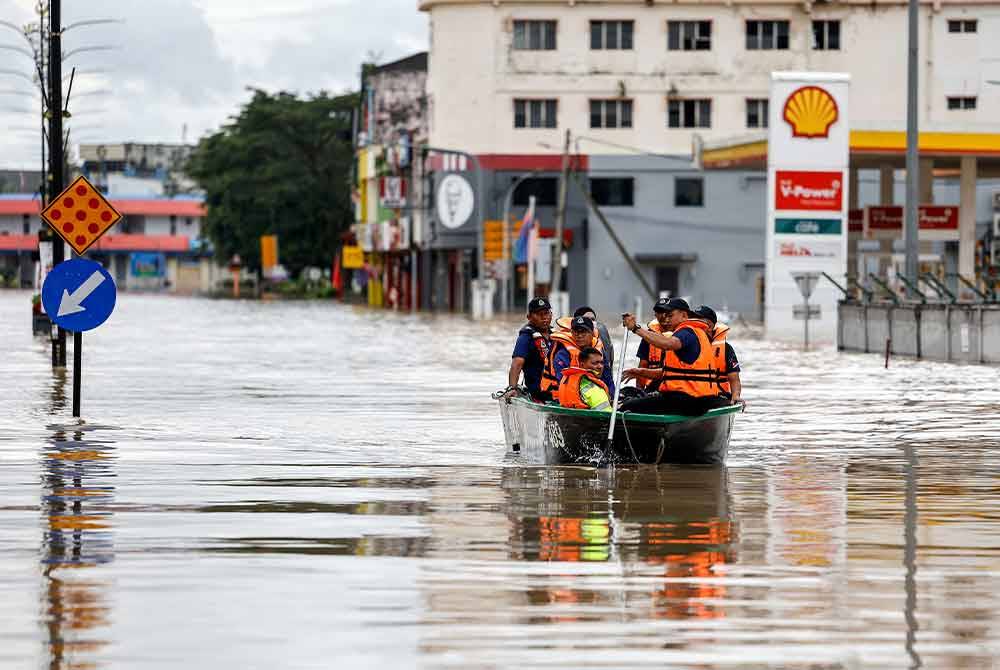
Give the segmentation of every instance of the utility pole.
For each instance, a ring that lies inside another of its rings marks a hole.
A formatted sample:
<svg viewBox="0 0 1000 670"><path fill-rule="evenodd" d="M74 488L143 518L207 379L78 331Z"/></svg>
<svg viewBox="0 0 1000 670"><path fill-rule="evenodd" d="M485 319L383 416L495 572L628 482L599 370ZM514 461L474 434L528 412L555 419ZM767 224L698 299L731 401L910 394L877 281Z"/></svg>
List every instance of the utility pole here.
<svg viewBox="0 0 1000 670"><path fill-rule="evenodd" d="M48 50L49 70L48 112L49 116L48 138L49 142L49 170L47 191L50 199L55 197L64 190L64 168L62 98L61 0L50 0L49 21L49 46ZM66 331L59 327L57 336L53 343L53 362L55 367L66 368ZM53 239L53 267L65 260L64 245L61 239Z"/></svg>
<svg viewBox="0 0 1000 670"><path fill-rule="evenodd" d="M558 199L558 207L556 216L555 242L552 257L552 268L551 273L550 296L560 292L562 263L563 241L563 232L565 227L567 194L569 174L569 155L571 139L571 131L567 128L562 156L561 172Z"/></svg>
<svg viewBox="0 0 1000 670"><path fill-rule="evenodd" d="M919 248L918 200L919 186L918 73L919 30L919 0L909 0L908 13L908 62L906 154L905 239L905 274L908 280L908 292L911 298L917 297L915 291L919 274L918 252Z"/></svg>

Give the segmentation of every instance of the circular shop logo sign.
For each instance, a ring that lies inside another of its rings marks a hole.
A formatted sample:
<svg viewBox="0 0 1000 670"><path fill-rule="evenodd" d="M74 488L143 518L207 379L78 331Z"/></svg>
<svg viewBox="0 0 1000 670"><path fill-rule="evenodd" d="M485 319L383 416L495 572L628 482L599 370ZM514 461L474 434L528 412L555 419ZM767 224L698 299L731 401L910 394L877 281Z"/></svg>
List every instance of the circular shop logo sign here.
<svg viewBox="0 0 1000 670"><path fill-rule="evenodd" d="M465 178L456 174L450 174L443 179L438 187L437 198L437 217L446 228L453 229L458 228L467 222L471 216L475 205L475 197L471 186Z"/></svg>

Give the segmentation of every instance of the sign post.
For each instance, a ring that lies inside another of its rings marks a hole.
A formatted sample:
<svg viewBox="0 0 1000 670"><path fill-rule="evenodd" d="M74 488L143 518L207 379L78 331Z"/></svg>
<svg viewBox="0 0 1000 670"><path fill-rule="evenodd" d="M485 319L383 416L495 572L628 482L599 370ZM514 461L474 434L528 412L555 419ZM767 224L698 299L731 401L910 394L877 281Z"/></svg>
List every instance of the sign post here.
<svg viewBox="0 0 1000 670"><path fill-rule="evenodd" d="M121 219L121 215L86 178L81 176L50 202L41 214L42 219L72 248L78 258L58 263L47 276L42 287L42 303L50 317L60 328L74 333L73 415L80 418L82 355L82 332L96 327L107 319L114 307L116 291L113 279L99 264L81 257L102 236Z"/></svg>
<svg viewBox="0 0 1000 670"><path fill-rule="evenodd" d="M820 273L808 272L793 272L792 275L804 300L803 305L793 305L793 318L804 320L804 350L809 351L809 323L812 318L819 318L821 314L821 305L810 305L809 300L820 277Z"/></svg>

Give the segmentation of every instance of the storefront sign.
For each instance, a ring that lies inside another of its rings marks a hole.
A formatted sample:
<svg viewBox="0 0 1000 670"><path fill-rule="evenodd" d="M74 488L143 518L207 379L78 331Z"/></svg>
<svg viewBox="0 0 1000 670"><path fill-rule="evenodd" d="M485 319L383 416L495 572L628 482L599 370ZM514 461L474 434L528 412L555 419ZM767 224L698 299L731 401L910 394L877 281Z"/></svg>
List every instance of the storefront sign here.
<svg viewBox="0 0 1000 670"><path fill-rule="evenodd" d="M959 210L958 206L921 205L918 209L920 239L939 241L958 240ZM867 229L865 237L869 239L898 239L904 237L904 208L900 206L873 206L867 208Z"/></svg>
<svg viewBox="0 0 1000 670"><path fill-rule="evenodd" d="M841 235L842 224L841 219L807 218L775 218L775 233L784 234L827 235Z"/></svg>
<svg viewBox="0 0 1000 670"><path fill-rule="evenodd" d="M385 208L394 209L405 207L406 203L407 187L407 183L405 179L400 177L381 177L379 180L379 201L381 206Z"/></svg>
<svg viewBox="0 0 1000 670"><path fill-rule="evenodd" d="M162 277L165 273L165 255L161 253L136 252L131 254L130 273L133 277Z"/></svg>
<svg viewBox="0 0 1000 670"><path fill-rule="evenodd" d="M344 246L342 250L343 252L343 269L361 269L364 265L364 254L360 246Z"/></svg>
<svg viewBox="0 0 1000 670"><path fill-rule="evenodd" d="M776 176L775 210L841 211L843 207L843 173L839 171L810 172L778 170Z"/></svg>

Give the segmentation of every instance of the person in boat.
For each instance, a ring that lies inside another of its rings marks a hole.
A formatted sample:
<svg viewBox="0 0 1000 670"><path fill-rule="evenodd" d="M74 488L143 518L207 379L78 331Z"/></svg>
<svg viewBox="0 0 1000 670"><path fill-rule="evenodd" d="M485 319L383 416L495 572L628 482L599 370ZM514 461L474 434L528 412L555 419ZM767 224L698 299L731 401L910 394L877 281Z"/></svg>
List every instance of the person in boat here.
<svg viewBox="0 0 1000 670"><path fill-rule="evenodd" d="M574 311L574 317L584 316L591 319L594 323L599 338L602 345L601 349L605 355L605 369L610 370L614 370L614 350L612 341L607 327L598 318L595 311L590 306L583 306Z"/></svg>
<svg viewBox="0 0 1000 670"><path fill-rule="evenodd" d="M582 349L590 347L599 349L600 340L596 333L593 322L587 317L579 316L572 319L570 332L556 332L551 336L552 344L550 352L549 362L543 375L541 387L543 391L547 390L553 393L557 390L562 377L563 370L570 367L579 367L579 354ZM604 365L603 378L606 385L613 390L613 381L610 367Z"/></svg>
<svg viewBox="0 0 1000 670"><path fill-rule="evenodd" d="M611 412L611 394L606 383L602 378L605 360L604 353L593 347L589 346L580 349L578 358L579 365L568 367L563 370L556 398L562 407L580 409L587 409Z"/></svg>
<svg viewBox="0 0 1000 670"><path fill-rule="evenodd" d="M693 312L685 299L671 298L663 305L666 311L665 324L673 334L668 335L641 328L632 314L623 314L623 325L648 343L665 351L662 369L632 368L624 371L623 380L643 378L656 382L658 391L647 396L625 400L620 411L651 414L674 414L688 416L701 415L710 409L727 405L728 401L719 395L713 348L708 334L709 324Z"/></svg>
<svg viewBox="0 0 1000 670"><path fill-rule="evenodd" d="M662 369L665 350L650 344L644 340L639 345L637 356L639 360L639 368L654 369ZM671 335L671 331L666 324L668 311L666 306L669 302L669 298L661 298L653 305L654 319L647 324L647 328L657 333ZM656 380L636 378L638 388L645 390L656 391Z"/></svg>
<svg viewBox="0 0 1000 670"><path fill-rule="evenodd" d="M537 297L528 302L527 325L520 329L512 355L512 361L508 375L508 384L503 397L508 398L517 393L518 383L523 372L524 382L531 398L539 403L552 399L552 388L542 389L543 375L550 357L552 310L549 301L543 297Z"/></svg>
<svg viewBox="0 0 1000 670"><path fill-rule="evenodd" d="M728 325L718 323L717 313L710 307L706 305L702 305L694 312L710 325L709 338L712 343L718 382L720 389L720 395L730 400L734 404L740 404L742 387L740 377L740 365L734 349L726 339L730 329Z"/></svg>

